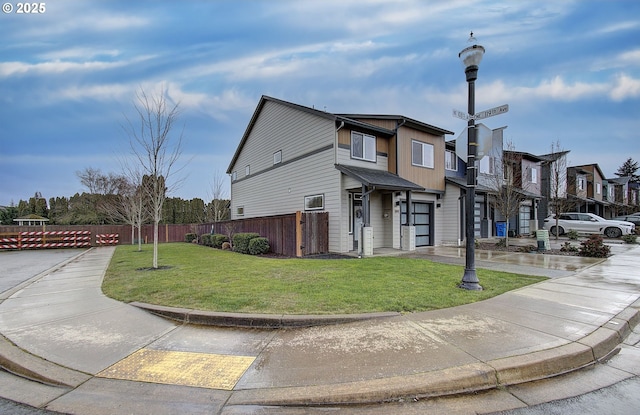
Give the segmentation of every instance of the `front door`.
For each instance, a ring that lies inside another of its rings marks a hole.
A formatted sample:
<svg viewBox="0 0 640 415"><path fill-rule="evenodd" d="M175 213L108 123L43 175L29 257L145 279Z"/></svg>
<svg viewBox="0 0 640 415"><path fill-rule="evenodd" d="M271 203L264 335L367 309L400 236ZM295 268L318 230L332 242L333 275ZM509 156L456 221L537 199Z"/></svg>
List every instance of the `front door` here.
<svg viewBox="0 0 640 415"><path fill-rule="evenodd" d="M364 223L362 200L353 200L353 228L353 249L357 251L359 247L359 242L361 235L361 229Z"/></svg>

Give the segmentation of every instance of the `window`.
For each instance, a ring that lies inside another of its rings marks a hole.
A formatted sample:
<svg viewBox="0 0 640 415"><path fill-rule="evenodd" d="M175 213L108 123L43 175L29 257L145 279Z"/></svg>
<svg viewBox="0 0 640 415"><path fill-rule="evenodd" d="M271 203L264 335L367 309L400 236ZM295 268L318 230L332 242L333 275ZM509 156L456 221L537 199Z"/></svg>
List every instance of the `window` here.
<svg viewBox="0 0 640 415"><path fill-rule="evenodd" d="M430 168L434 168L434 152L433 145L413 140L412 143L412 165L417 166Z"/></svg>
<svg viewBox="0 0 640 415"><path fill-rule="evenodd" d="M280 150L273 154L273 163L274 165L278 164L282 162L282 151Z"/></svg>
<svg viewBox="0 0 640 415"><path fill-rule="evenodd" d="M457 157L454 151L446 151L445 154L445 169L450 170L457 171Z"/></svg>
<svg viewBox="0 0 640 415"><path fill-rule="evenodd" d="M240 216L244 216L244 206L238 206L236 210L237 215Z"/></svg>
<svg viewBox="0 0 640 415"><path fill-rule="evenodd" d="M477 161L480 173L492 175L495 171L495 158L491 156L485 156L479 161Z"/></svg>
<svg viewBox="0 0 640 415"><path fill-rule="evenodd" d="M317 195L305 196L304 200L305 206L305 210L323 210L324 208L324 194L319 194Z"/></svg>
<svg viewBox="0 0 640 415"><path fill-rule="evenodd" d="M247 165L245 169L245 176L249 176L250 174L250 165Z"/></svg>
<svg viewBox="0 0 640 415"><path fill-rule="evenodd" d="M537 170L536 168L532 168L530 169L531 173L531 182L532 184L536 184L537 182Z"/></svg>
<svg viewBox="0 0 640 415"><path fill-rule="evenodd" d="M585 186L585 179L583 177L579 177L578 180L578 186L579 190L584 190Z"/></svg>
<svg viewBox="0 0 640 415"><path fill-rule="evenodd" d="M351 132L351 156L352 158L375 162L376 160L376 138L373 136L360 133L356 132Z"/></svg>
<svg viewBox="0 0 640 415"><path fill-rule="evenodd" d="M601 183L597 182L599 183L596 183L596 194L601 194Z"/></svg>

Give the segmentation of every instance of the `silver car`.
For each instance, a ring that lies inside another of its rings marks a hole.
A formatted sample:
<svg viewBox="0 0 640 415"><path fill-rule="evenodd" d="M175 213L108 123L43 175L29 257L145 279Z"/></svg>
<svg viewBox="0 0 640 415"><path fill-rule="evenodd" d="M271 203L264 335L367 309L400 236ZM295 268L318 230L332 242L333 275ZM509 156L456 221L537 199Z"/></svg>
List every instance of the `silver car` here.
<svg viewBox="0 0 640 415"><path fill-rule="evenodd" d="M630 222L614 220L608 220L591 213L570 212L559 215L557 226L556 223L555 214L545 218L543 227L553 235L561 235L569 231L574 230L579 233L596 234L602 234L609 238L617 238L623 235L634 234L635 230L635 225Z"/></svg>

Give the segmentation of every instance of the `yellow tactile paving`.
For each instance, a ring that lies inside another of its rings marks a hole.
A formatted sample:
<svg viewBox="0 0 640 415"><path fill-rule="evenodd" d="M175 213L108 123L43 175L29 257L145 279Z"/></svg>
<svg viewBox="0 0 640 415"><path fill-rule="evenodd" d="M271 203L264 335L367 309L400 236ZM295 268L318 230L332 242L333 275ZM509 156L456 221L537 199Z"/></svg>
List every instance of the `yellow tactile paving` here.
<svg viewBox="0 0 640 415"><path fill-rule="evenodd" d="M228 390L232 390L241 377L253 362L255 357L158 350L148 349L142 349L99 373L97 377L145 382Z"/></svg>

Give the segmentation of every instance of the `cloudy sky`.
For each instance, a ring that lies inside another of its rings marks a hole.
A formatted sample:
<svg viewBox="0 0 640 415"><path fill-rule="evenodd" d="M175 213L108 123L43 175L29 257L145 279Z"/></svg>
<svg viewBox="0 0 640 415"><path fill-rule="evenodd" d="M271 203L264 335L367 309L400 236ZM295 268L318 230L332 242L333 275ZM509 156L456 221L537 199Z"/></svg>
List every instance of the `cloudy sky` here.
<svg viewBox="0 0 640 415"><path fill-rule="evenodd" d="M636 0L516 0L406 0L336 0L132 1L128 0L46 1L42 13L18 14L18 1L7 1L0 18L0 206L42 193L44 197L69 196L84 190L75 173L88 167L120 173L119 157L127 151L129 139L122 126L132 114L136 90L153 91L165 86L170 101L181 105L180 128L184 136L185 182L173 195L189 199L195 197L208 198L215 173L223 174L262 94L335 113L371 113L404 115L457 133L446 138L455 139L467 123L452 116L452 109L466 110L467 86L458 54L466 45L470 30L486 49L476 84L477 111L509 103L509 113L483 120L489 128L508 126L504 135L518 150L538 154L549 153L553 141L570 151L570 164L598 163L608 177L629 157L640 161L640 2Z"/></svg>

